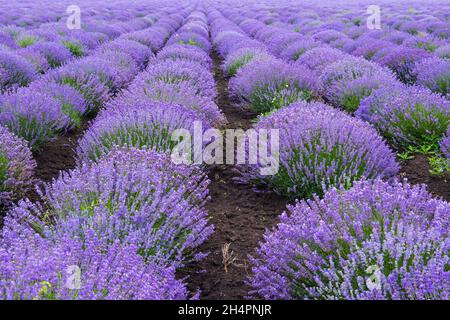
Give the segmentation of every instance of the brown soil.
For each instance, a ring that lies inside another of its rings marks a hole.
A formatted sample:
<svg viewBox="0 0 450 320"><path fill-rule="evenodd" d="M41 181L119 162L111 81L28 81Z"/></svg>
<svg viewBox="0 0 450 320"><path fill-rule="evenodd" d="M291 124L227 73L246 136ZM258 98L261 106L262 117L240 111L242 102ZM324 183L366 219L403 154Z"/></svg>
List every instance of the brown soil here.
<svg viewBox="0 0 450 320"><path fill-rule="evenodd" d="M426 156L420 154L416 154L414 159L402 163L399 176L402 178L407 178L410 183L415 184L419 184L423 183L427 185L428 189L435 197L442 198L447 201L450 201L450 174L440 177L434 176L429 173L429 165Z"/></svg>
<svg viewBox="0 0 450 320"><path fill-rule="evenodd" d="M41 187L43 183L52 181L53 179L58 177L61 171L69 170L75 168L76 164L76 150L78 139L82 137L84 131L88 126L89 121L86 118L86 120L81 127L70 131L57 137L52 141L48 143L37 153L34 156L37 163L37 168L35 173L35 177L37 180L37 186ZM33 201L41 201L35 190L30 190L26 196Z"/></svg>
<svg viewBox="0 0 450 320"><path fill-rule="evenodd" d="M211 221L215 226L215 232L203 246L198 249L202 252L209 252L209 256L200 262L190 266L180 272L180 276L190 276L187 280L189 288L194 293L197 289L201 289L201 299L243 299L248 293L249 289L245 284L246 277L250 270L247 256L254 253L258 243L262 238L265 229L274 226L278 221L278 217L286 206L286 200L271 191L265 190L257 192L249 185L239 184L233 180L239 174L229 165L215 165L209 167L209 175L211 183L209 188L211 199L207 206ZM212 56L214 63L214 74L219 95L217 102L229 122L226 128L241 128L245 130L251 126L251 121L257 115L242 108L235 102L230 100L228 94L228 79L224 77L220 68L221 60L215 52ZM222 247L226 244L230 244L229 252L233 251L237 259L234 264L229 266L226 273L223 261Z"/></svg>
<svg viewBox="0 0 450 320"><path fill-rule="evenodd" d="M35 156L37 163L36 177L44 181L50 181L58 176L61 171L67 170L75 168L75 160L77 143L83 134L88 125L87 120L82 127L71 131L64 135L59 136L51 142L45 145L43 149L37 154Z"/></svg>

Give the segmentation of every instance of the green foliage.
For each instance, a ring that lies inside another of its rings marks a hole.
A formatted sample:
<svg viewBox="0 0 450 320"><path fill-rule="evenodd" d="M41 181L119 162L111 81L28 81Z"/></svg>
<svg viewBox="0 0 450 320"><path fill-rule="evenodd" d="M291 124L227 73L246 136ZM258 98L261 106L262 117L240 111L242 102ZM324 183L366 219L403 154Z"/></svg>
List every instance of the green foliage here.
<svg viewBox="0 0 450 320"><path fill-rule="evenodd" d="M434 106L427 106L417 103L406 110L399 110L395 112L395 120L387 119L392 125L397 127L399 132L402 132L409 143L403 147L419 147L431 144L437 149L439 142L447 131L448 124L450 120L450 114ZM394 142L397 141L396 136L383 130L383 135L389 140ZM403 142L399 142L399 148Z"/></svg>
<svg viewBox="0 0 450 320"><path fill-rule="evenodd" d="M94 89L85 84L87 83L79 82L76 78L70 77L65 77L59 82L62 84L66 84L70 86L82 94L85 100L89 102L89 107L86 113L87 116L94 114L99 110L103 103L100 97L98 97Z"/></svg>
<svg viewBox="0 0 450 320"><path fill-rule="evenodd" d="M153 149L157 151L164 152L172 150L175 147L176 143L170 139L170 133L167 128L163 127L158 124L154 123L150 124L145 124L140 126L128 127L121 127L114 131L105 133L100 137L101 150L99 146L93 146L93 149L89 153L89 158L95 161L103 156L102 150L111 150L116 146L121 146L125 144L139 148L145 147L149 149Z"/></svg>
<svg viewBox="0 0 450 320"><path fill-rule="evenodd" d="M360 92L356 93L352 93L344 95L341 102L343 109L351 113L355 112L359 107L362 99L370 95L372 91L371 89L366 89L368 88L362 87Z"/></svg>
<svg viewBox="0 0 450 320"><path fill-rule="evenodd" d="M450 159L435 155L429 158L430 173L433 175L439 176L443 176L448 173L450 173Z"/></svg>
<svg viewBox="0 0 450 320"><path fill-rule="evenodd" d="M9 161L4 154L0 152L0 192L3 191L7 190L6 189L5 181L7 180L8 174L8 169Z"/></svg>
<svg viewBox="0 0 450 320"><path fill-rule="evenodd" d="M313 95L311 91L303 89L286 81L281 81L283 82L273 85L273 84L258 86L254 89L250 97L250 102L253 110L261 114L269 113L300 100L310 101Z"/></svg>
<svg viewBox="0 0 450 320"><path fill-rule="evenodd" d="M301 198L306 199L310 198L315 194L322 197L326 189L334 186L339 187L350 188L354 181L360 180L366 172L366 162L361 159L352 159L350 162L345 160L346 157L345 146L337 144L329 149L324 147L321 141L319 133L315 138L306 142L302 149L292 149L292 156L288 162L288 167L281 165L278 172L271 181L274 187L282 194L292 200ZM350 166L354 166L357 163L355 174L351 176L345 175ZM333 166L336 168L335 172L331 175L317 167L329 168ZM315 177L308 176L308 172L312 173ZM371 173L366 178L372 178Z"/></svg>
<svg viewBox="0 0 450 320"><path fill-rule="evenodd" d="M246 65L249 62L254 58L254 55L249 53L244 55L243 56L236 60L229 66L227 71L228 75L233 76L235 76L239 69Z"/></svg>
<svg viewBox="0 0 450 320"><path fill-rule="evenodd" d="M73 105L72 104L63 102L62 105L62 110L63 114L68 115L75 127L79 128L81 126L82 120L82 115L79 111L74 109Z"/></svg>
<svg viewBox="0 0 450 320"><path fill-rule="evenodd" d="M24 48L29 46L37 42L38 39L36 37L32 36L24 36L17 40L17 44L21 47Z"/></svg>
<svg viewBox="0 0 450 320"><path fill-rule="evenodd" d="M76 57L80 57L84 56L84 50L81 44L76 43L68 41L62 41L63 45L70 51L72 55Z"/></svg>
<svg viewBox="0 0 450 320"><path fill-rule="evenodd" d="M196 38L191 37L188 41L180 40L177 42L180 44L185 44L193 46L196 46L201 48L203 47L201 43L199 43L194 39Z"/></svg>

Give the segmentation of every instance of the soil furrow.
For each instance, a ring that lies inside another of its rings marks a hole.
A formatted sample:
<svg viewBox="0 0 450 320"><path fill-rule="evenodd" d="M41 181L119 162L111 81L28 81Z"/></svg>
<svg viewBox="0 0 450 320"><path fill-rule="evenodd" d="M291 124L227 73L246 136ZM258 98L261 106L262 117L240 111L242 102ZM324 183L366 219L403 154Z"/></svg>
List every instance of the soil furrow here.
<svg viewBox="0 0 450 320"><path fill-rule="evenodd" d="M268 190L255 191L252 186L238 183L233 179L239 175L232 165L213 165L208 168L208 172L211 182L209 187L211 199L207 206L211 221L215 226L215 231L208 241L198 249L202 252L209 252L208 257L198 263L192 264L180 273L184 276L190 276L187 280L189 287L194 293L197 289L201 289L201 299L243 299L248 293L249 289L245 284L246 276L251 272L247 256L253 254L266 228L270 228L276 224L279 216L286 206L286 200L273 192ZM228 94L228 80L224 75L220 66L222 61L214 51L212 55L214 66L214 75L219 95L217 101L218 105L227 118L228 122L226 129L249 129L256 114L241 107L236 101L232 101ZM237 260L225 270L222 249L225 244L229 244L229 254L233 253Z"/></svg>

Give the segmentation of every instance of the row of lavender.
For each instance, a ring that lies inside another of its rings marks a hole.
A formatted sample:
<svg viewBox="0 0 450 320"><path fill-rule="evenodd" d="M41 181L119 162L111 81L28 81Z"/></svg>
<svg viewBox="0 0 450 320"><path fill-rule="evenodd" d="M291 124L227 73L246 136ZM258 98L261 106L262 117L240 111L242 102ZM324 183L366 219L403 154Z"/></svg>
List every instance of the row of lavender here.
<svg viewBox="0 0 450 320"><path fill-rule="evenodd" d="M257 9L251 11L231 9L227 7L223 9L250 35L266 44L272 54L289 62L294 62L294 66L307 67L318 80L322 96L326 101L351 113L374 125L385 138L398 150L427 150L435 156L430 159L430 163L436 166L435 173L450 172L450 162L438 156L449 159L448 147L450 140L448 129L450 106L443 98L448 98L448 89L450 81L450 62L445 55L440 58L434 57L426 50L427 46L423 45L413 48L408 43L424 43L433 35L410 35L409 41L404 36L402 45L392 44L381 47L376 45L378 37L394 38L392 34L398 34L395 30L370 30L364 26L357 27L359 37L356 41L349 37L346 45L340 45L342 41L336 41L336 24L342 28L349 23L344 17L330 26L326 23L316 22L317 26L311 26L305 29L303 34L294 31L293 25L278 23L268 26L264 23L244 16L258 17L264 21L264 15L260 16ZM448 38L438 39L436 34L434 49L448 47ZM424 25L443 34L442 23L436 23L436 19ZM356 33L352 23L347 33ZM303 13L298 18L290 21L302 21ZM246 53L246 56L254 55L259 52ZM417 15L417 20L426 19L420 15ZM278 12L282 15L283 10L273 9ZM371 64L363 58L373 60ZM349 53L359 57L354 59ZM434 91L434 95L424 88ZM417 86L406 86L415 83Z"/></svg>
<svg viewBox="0 0 450 320"><path fill-rule="evenodd" d="M195 250L214 230L207 220L204 204L208 197L208 179L199 167L174 164L167 152L171 147L170 132L176 128L191 128L195 120L203 121L206 127L224 120L213 101L216 94L210 68L208 32L204 13L189 6L183 9L176 5L177 15L171 15L162 22L167 31L163 34L149 30L146 38L154 42L158 37L163 45L166 35L174 32L180 24L180 16L187 18L183 26L168 40L167 44L131 84L128 90L107 102L80 142L78 150L78 168L64 174L40 191L44 204L35 203L25 200L10 210L5 218L0 248L1 271L0 278L1 297L8 299L185 299L190 295L183 283L175 278L175 271L187 262L205 256Z"/></svg>
<svg viewBox="0 0 450 320"><path fill-rule="evenodd" d="M36 28L26 28L13 25L7 25L0 28L0 92L10 92L22 86L26 86L51 69L58 68L74 59L88 55L101 45L118 37L125 33L147 28L157 20L159 16L153 15L141 16L139 9L146 9L137 7L134 12L129 12L128 21L123 21L126 17L107 22L109 18L108 13L102 18L83 15L83 29L70 30L66 24L65 18L58 22L46 23ZM147 4L148 9L155 9L155 4ZM122 12L121 8L115 8L112 13ZM61 14L66 13L62 10Z"/></svg>
<svg viewBox="0 0 450 320"><path fill-rule="evenodd" d="M129 10L118 10L126 5L128 1L116 1L99 5L98 1L90 0L77 1L75 4L69 1L65 1L43 0L38 3L33 0L23 0L19 2L5 1L0 1L0 10L2 14L0 18L0 25L5 26L15 26L23 28L35 28L45 24L52 24L61 21L65 23L70 6L77 5L81 10L81 16L88 19L99 17L99 25L103 30L107 30L105 21L126 20L132 19L138 15L144 16L143 12L149 12L151 6L156 6L160 8L156 11L163 11L164 9L160 2L134 1L133 6L126 8ZM93 26L91 23L89 27Z"/></svg>
<svg viewBox="0 0 450 320"><path fill-rule="evenodd" d="M160 49L174 28L174 23L182 23L184 17L174 15L169 19L163 15L161 19L151 27L144 30L125 33L120 38L104 44L89 56L72 62L52 71L33 82L29 87L18 88L15 92L0 95L0 125L5 136L0 145L1 165L0 186L1 196L0 201L3 205L11 200L20 198L35 181L31 178L36 165L27 149L29 146L33 152L39 152L42 146L59 135L81 125L85 118L93 116L104 104L129 84L136 74L141 71L154 56L152 52ZM26 140L26 144L11 135ZM23 146L18 149L17 145ZM178 9L174 7L173 12Z"/></svg>
<svg viewBox="0 0 450 320"><path fill-rule="evenodd" d="M301 36L246 19L240 11L228 5L217 7L240 26L228 20L218 11L210 10L211 30L214 45L225 60L224 69L232 77L229 92L250 103L252 108L262 114L254 128L280 129L280 170L274 177L259 176L257 168L245 168L244 177L247 181L269 184L283 194L298 201L282 214L280 223L274 230L267 232L253 260L253 274L248 280L253 289L250 295L273 299L448 299L450 290L449 269L449 247L450 205L445 201L433 199L423 186L412 186L395 180L398 169L395 156L379 133L395 145L415 143L419 145L427 134L436 139L441 139L447 128L450 114L448 100L419 87L406 87L398 82L389 70L360 58L356 58L330 47L308 48L294 64L279 60L280 54L290 41L309 41ZM403 92L382 91L396 96L372 105L373 121L367 122L352 116L345 111L353 111L374 97L378 87L394 86ZM242 9L248 14L259 15L255 5ZM345 105L338 97L345 97L350 91L353 95ZM325 105L320 100L328 102L336 107ZM384 120L384 126L376 125Z"/></svg>

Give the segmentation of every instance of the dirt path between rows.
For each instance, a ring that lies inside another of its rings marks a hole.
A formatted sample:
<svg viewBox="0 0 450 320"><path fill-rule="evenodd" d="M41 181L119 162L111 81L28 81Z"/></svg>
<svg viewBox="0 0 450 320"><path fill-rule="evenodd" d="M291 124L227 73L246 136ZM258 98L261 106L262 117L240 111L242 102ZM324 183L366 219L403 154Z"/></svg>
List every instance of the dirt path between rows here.
<svg viewBox="0 0 450 320"><path fill-rule="evenodd" d="M209 256L200 262L186 268L180 274L190 276L187 280L189 289L194 293L197 289L201 289L201 299L242 299L248 294L249 288L245 285L245 281L251 269L247 256L253 254L266 228L270 228L275 225L281 212L285 210L286 200L271 191L265 190L256 193L252 186L238 183L233 180L238 174L232 165L215 165L209 167L208 173L211 183L209 187L211 199L207 206L211 221L215 226L215 232L204 245L198 249L202 252L209 252ZM214 51L212 55L214 66L214 75L219 95L216 102L228 120L227 130L240 128L245 130L251 127L251 121L256 117L255 113L241 109L235 101L230 100L228 93L228 79L224 76L220 66L222 61ZM222 249L225 244L230 244L229 253L233 252L237 260L225 270Z"/></svg>

